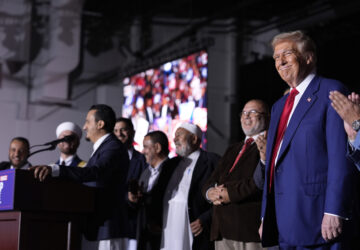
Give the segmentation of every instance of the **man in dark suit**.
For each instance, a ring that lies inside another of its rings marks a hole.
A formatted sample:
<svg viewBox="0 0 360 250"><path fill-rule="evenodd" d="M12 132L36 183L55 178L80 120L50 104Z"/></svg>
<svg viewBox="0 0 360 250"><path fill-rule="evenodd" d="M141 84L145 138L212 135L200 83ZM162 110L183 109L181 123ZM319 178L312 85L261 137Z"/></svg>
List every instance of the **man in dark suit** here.
<svg viewBox="0 0 360 250"><path fill-rule="evenodd" d="M342 120L331 106L329 98L330 91L336 90L343 93L347 92L346 88L338 81L324 78L316 75L316 56L315 45L312 40L301 31L295 31L276 35L272 42L274 53L275 66L280 76L291 88L290 92L275 103L272 109L266 149L266 158L265 181L261 215L263 220L259 231L264 246L270 246L279 243L280 249L346 249L345 244L347 221L350 217L350 208L352 181L352 170L346 157L347 140Z"/></svg>
<svg viewBox="0 0 360 250"><path fill-rule="evenodd" d="M57 126L56 131L56 135L58 139L62 139L66 136L70 136L72 138L71 141L65 141L58 144L57 146L60 152L60 157L56 164L60 165L80 167L84 167L87 163L85 161L81 160L77 154L77 150L80 144L80 140L82 136L82 132L80 127L76 124L72 122L66 121L68 122L63 122Z"/></svg>
<svg viewBox="0 0 360 250"><path fill-rule="evenodd" d="M114 133L119 140L124 144L127 149L130 161L128 174L127 177L127 185L131 182L139 180L140 175L145 168L146 164L145 157L141 153L134 149L133 145L135 132L133 125L130 119L121 117L117 119L114 129ZM137 210L131 209L127 206L123 206L121 209L123 210L123 214L120 218L119 224L121 225L123 233L121 237L124 237L124 241L128 241L126 250L136 249L136 232Z"/></svg>
<svg viewBox="0 0 360 250"><path fill-rule="evenodd" d="M11 140L9 148L9 162L5 161L0 163L0 170L11 169L27 169L32 165L27 161L29 154L29 143L27 139L23 137L16 137Z"/></svg>
<svg viewBox="0 0 360 250"><path fill-rule="evenodd" d="M188 250L213 249L213 244L210 240L211 208L211 204L202 196L201 189L205 182L211 175L220 157L216 154L204 151L200 147L202 135L202 131L198 126L188 123L182 123L176 131L174 141L176 148L176 152L180 157L179 162L167 186L164 197L163 204L164 208L163 217L163 232L162 236L161 249L184 250Z"/></svg>
<svg viewBox="0 0 360 250"><path fill-rule="evenodd" d="M84 183L90 186L96 187L97 192L96 201L96 211L92 216L87 219L84 229L84 234L86 239L83 243L82 248L87 250L94 249L122 249L121 243L119 238L120 234L119 217L122 217L120 207L125 205L125 199L127 191L126 183L129 161L125 146L120 142L112 132L115 124L115 114L111 107L103 104L98 104L91 107L87 114L86 120L83 128L86 133L86 139L94 143L94 150L85 168L61 166L55 164L51 166L36 166L34 172L35 177L42 181L50 174L61 178L68 179Z"/></svg>
<svg viewBox="0 0 360 250"><path fill-rule="evenodd" d="M154 131L149 133L145 136L143 141L144 149L143 151L146 158L146 162L150 165L143 171L139 180L137 188L129 191L128 198L132 205L138 212L137 239L137 250L156 250L160 249L161 237L162 213L163 209L162 202L166 186L179 160L168 158L169 151L168 138L162 131Z"/></svg>
<svg viewBox="0 0 360 250"><path fill-rule="evenodd" d="M231 145L226 151L215 170L204 186L202 191L205 198L214 205L213 209L211 229L211 240L215 242L215 249L219 250L244 249L262 249L258 233L258 229L261 221L259 217L261 208L262 186L258 187L253 178L254 173L260 159L260 154L255 142L258 138L263 136L264 132L267 128L269 117L269 108L262 100L252 100L246 103L241 113L240 118L242 129L246 137L244 141Z"/></svg>

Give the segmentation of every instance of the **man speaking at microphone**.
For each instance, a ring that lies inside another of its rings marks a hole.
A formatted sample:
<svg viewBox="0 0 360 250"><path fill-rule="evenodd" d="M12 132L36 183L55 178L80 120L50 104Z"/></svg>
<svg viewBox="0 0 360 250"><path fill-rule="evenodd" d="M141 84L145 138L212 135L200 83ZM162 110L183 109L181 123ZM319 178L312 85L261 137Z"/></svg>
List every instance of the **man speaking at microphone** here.
<svg viewBox="0 0 360 250"><path fill-rule="evenodd" d="M72 122L66 121L68 122L63 122L57 126L56 131L56 135L58 139L62 139L66 137L70 139L63 142L59 142L57 146L60 152L60 157L56 164L61 165L79 167L84 167L86 164L86 162L80 159L77 154L77 150L80 144L80 140L82 136L82 132L80 127L76 124Z"/></svg>
<svg viewBox="0 0 360 250"><path fill-rule="evenodd" d="M119 215L121 216L120 209L125 203L125 198L127 193L126 180L128 170L129 160L127 151L125 147L116 137L112 132L115 124L115 114L112 108L103 104L90 106L83 129L86 133L86 139L93 143L93 152L85 168L66 166L55 164L48 166L39 166L33 167L35 177L42 181L49 175L60 178L73 180L78 182L85 183L90 186L96 187L96 209L93 215L89 216L84 227L84 235L87 240L83 240L82 249L90 250L93 249L100 249L113 250L122 249L122 242L120 238L120 226L118 222Z"/></svg>

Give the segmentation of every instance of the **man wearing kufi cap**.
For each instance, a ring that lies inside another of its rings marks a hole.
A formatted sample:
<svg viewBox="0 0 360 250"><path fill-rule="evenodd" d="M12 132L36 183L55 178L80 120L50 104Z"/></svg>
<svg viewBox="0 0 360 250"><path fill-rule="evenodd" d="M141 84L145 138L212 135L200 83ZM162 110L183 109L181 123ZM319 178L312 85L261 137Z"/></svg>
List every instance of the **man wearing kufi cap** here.
<svg viewBox="0 0 360 250"><path fill-rule="evenodd" d="M66 136L70 136L72 139L68 142L62 142L57 145L60 151L60 157L56 164L61 165L79 167L84 167L86 164L86 162L80 159L76 153L78 148L80 144L80 140L82 136L82 131L80 127L76 124L72 122L67 121L58 125L56 131L56 135L58 139L62 139Z"/></svg>
<svg viewBox="0 0 360 250"><path fill-rule="evenodd" d="M202 133L201 129L196 125L189 123L183 123L176 129L174 141L179 161L166 189L163 201L163 225L161 249L184 250L204 250L213 249L213 244L210 240L211 210L211 206L201 194L201 189L213 171L220 157L216 154L207 152L200 148Z"/></svg>

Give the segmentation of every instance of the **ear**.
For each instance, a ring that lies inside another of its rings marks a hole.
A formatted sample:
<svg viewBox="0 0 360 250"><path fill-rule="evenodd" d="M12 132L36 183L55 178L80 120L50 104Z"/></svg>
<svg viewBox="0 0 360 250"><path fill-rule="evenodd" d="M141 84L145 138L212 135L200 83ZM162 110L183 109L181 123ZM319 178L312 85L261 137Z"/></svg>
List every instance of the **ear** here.
<svg viewBox="0 0 360 250"><path fill-rule="evenodd" d="M158 155L161 151L161 147L160 143L155 143L154 147L155 149L155 151Z"/></svg>
<svg viewBox="0 0 360 250"><path fill-rule="evenodd" d="M198 136L193 134L190 136L192 136L191 141L194 146L196 144L198 140Z"/></svg>
<svg viewBox="0 0 360 250"><path fill-rule="evenodd" d="M305 57L305 61L307 65L309 65L313 63L313 54L312 53L308 53Z"/></svg>
<svg viewBox="0 0 360 250"><path fill-rule="evenodd" d="M104 128L105 123L104 122L103 120L99 120L97 123L97 129L99 129L99 130Z"/></svg>

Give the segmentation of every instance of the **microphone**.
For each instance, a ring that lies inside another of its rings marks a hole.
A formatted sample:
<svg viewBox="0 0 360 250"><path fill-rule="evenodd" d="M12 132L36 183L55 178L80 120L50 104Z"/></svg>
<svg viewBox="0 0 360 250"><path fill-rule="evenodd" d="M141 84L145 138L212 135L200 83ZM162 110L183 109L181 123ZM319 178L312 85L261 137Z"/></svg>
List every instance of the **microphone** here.
<svg viewBox="0 0 360 250"><path fill-rule="evenodd" d="M49 146L47 145L55 146L60 143L63 142L68 142L68 143L74 140L75 139L75 135L67 135L69 136L64 136L63 138L51 141L47 143L43 144L43 146Z"/></svg>

